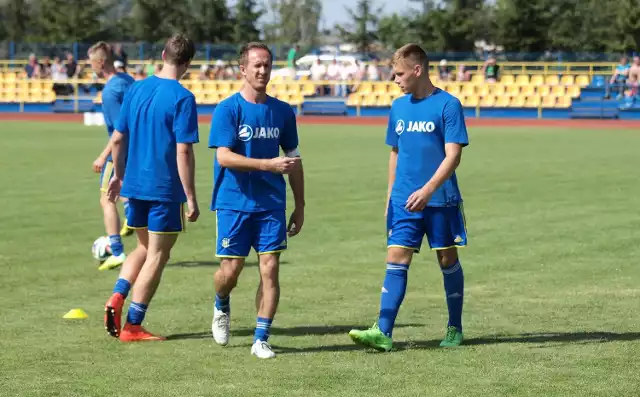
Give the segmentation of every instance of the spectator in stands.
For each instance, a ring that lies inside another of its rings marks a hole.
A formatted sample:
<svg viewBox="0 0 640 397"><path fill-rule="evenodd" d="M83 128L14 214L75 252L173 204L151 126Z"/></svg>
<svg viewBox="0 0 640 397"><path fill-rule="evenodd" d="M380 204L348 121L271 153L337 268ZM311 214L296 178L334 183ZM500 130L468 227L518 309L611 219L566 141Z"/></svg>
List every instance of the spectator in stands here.
<svg viewBox="0 0 640 397"><path fill-rule="evenodd" d="M122 61L118 60L115 60L113 63L114 68L115 68L118 73L126 73L126 69L125 65Z"/></svg>
<svg viewBox="0 0 640 397"><path fill-rule="evenodd" d="M617 99L621 99L624 93L625 87L629 78L630 65L626 56L622 56L619 63L616 67L614 73L611 78L609 82L609 86L607 88L606 97L609 98L611 90L618 92Z"/></svg>
<svg viewBox="0 0 640 397"><path fill-rule="evenodd" d="M464 64L460 64L458 67L456 76L456 80L462 82L467 82L471 80L471 74L470 72L466 70L466 66Z"/></svg>
<svg viewBox="0 0 640 397"><path fill-rule="evenodd" d="M52 75L52 71L51 70L52 64L49 56L45 56L40 64L40 78L45 79L50 79Z"/></svg>
<svg viewBox="0 0 640 397"><path fill-rule="evenodd" d="M440 81L448 81L452 80L452 72L451 67L448 66L448 63L446 59L442 59L439 64L438 69L438 76Z"/></svg>
<svg viewBox="0 0 640 397"><path fill-rule="evenodd" d="M145 70L143 66L142 65L138 65L135 69L134 79L137 80L142 80L147 77L146 76Z"/></svg>
<svg viewBox="0 0 640 397"><path fill-rule="evenodd" d="M321 63L320 59L316 59L315 63L311 66L310 71L310 76L312 81L322 81L326 79L326 75L327 71L325 66ZM317 92L321 95L325 94L326 87L322 85L317 85Z"/></svg>
<svg viewBox="0 0 640 397"><path fill-rule="evenodd" d="M499 69L499 65L496 64L496 59L491 55L484 64L482 68L482 72L484 76L486 82L490 83L494 83L498 81Z"/></svg>
<svg viewBox="0 0 640 397"><path fill-rule="evenodd" d="M346 96L349 94L350 90L349 82L354 80L359 68L356 62L353 63L345 62L341 65L340 70L340 75L339 79L342 82L338 85L336 95L339 96Z"/></svg>
<svg viewBox="0 0 640 397"><path fill-rule="evenodd" d="M627 84L630 88L629 96L638 96L638 87L640 80L640 56L637 55L633 57L633 63L629 70L629 76Z"/></svg>
<svg viewBox="0 0 640 397"><path fill-rule="evenodd" d="M66 82L67 78L66 67L59 56L56 56L52 65L51 66L51 78L54 82L53 86L53 90L57 96L64 96L68 95L73 92L73 88L68 84Z"/></svg>
<svg viewBox="0 0 640 397"><path fill-rule="evenodd" d="M120 61L123 65L125 70L128 64L128 57L121 44L117 43L113 45L113 49L114 61Z"/></svg>
<svg viewBox="0 0 640 397"><path fill-rule="evenodd" d="M291 48L290 47L287 57L287 66L289 70L290 76L291 78L295 79L296 77L296 68L295 63L297 55L297 53L299 50L299 46L300 45L296 44Z"/></svg>
<svg viewBox="0 0 640 397"><path fill-rule="evenodd" d="M80 72L80 68L79 68L77 63L74 58L73 54L67 52L66 57L66 65L65 65L67 76L69 79L76 78L79 76Z"/></svg>
<svg viewBox="0 0 640 397"><path fill-rule="evenodd" d="M154 57L150 57L147 62L146 65L146 76L153 76L156 70Z"/></svg>
<svg viewBox="0 0 640 397"><path fill-rule="evenodd" d="M208 64L204 64L202 65L201 65L199 73L199 80L207 80L209 79L209 75L210 67Z"/></svg>
<svg viewBox="0 0 640 397"><path fill-rule="evenodd" d="M39 78L40 76L40 66L37 60L37 59L36 55L32 53L29 56L27 65L25 67L25 71L27 78Z"/></svg>
<svg viewBox="0 0 640 397"><path fill-rule="evenodd" d="M330 81L334 81L337 83L340 79L341 71L341 67L338 63L335 57L328 66L326 74L326 79ZM331 84L331 95L335 96L336 94L338 84Z"/></svg>
<svg viewBox="0 0 640 397"><path fill-rule="evenodd" d="M375 60L370 64L368 65L367 70L367 79L370 81L380 81L381 77L378 62L379 61Z"/></svg>

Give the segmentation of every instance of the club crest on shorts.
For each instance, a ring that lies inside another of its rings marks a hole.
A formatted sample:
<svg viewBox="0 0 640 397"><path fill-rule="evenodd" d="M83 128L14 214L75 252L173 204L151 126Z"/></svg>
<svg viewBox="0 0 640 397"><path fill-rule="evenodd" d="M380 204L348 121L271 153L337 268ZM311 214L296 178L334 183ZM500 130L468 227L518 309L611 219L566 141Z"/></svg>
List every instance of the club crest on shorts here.
<svg viewBox="0 0 640 397"><path fill-rule="evenodd" d="M224 248L228 248L230 245L230 239L228 238L223 238L221 241L221 246Z"/></svg>

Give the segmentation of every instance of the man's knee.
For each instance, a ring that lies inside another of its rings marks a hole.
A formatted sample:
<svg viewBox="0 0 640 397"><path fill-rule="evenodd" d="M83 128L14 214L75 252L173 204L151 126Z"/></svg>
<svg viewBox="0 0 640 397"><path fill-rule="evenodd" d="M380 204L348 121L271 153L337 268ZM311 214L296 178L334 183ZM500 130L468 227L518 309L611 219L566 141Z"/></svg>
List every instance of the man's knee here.
<svg viewBox="0 0 640 397"><path fill-rule="evenodd" d="M263 283L277 282L278 278L279 270L279 254L266 254L260 256L260 269L261 279Z"/></svg>
<svg viewBox="0 0 640 397"><path fill-rule="evenodd" d="M398 247L389 247L387 251L387 263L392 263L396 264L409 265L411 262L414 251L410 248Z"/></svg>
<svg viewBox="0 0 640 397"><path fill-rule="evenodd" d="M441 268L447 268L453 266L458 260L457 248L453 247L455 248L450 248L442 250L437 251L437 255L439 264Z"/></svg>
<svg viewBox="0 0 640 397"><path fill-rule="evenodd" d="M224 258L221 262L220 267L217 272L218 277L222 278L223 283L230 288L234 288L236 285L244 264L244 258Z"/></svg>

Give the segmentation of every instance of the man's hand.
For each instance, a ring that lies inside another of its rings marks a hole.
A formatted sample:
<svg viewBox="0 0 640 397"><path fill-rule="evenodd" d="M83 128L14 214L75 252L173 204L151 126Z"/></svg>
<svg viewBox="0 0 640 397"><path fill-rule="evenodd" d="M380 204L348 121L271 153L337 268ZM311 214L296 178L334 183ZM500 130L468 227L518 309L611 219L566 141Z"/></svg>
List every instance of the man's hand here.
<svg viewBox="0 0 640 397"><path fill-rule="evenodd" d="M297 235L301 231L304 221L304 209L296 207L292 213L290 217L289 222L287 229L289 238Z"/></svg>
<svg viewBox="0 0 640 397"><path fill-rule="evenodd" d="M188 199L187 202L187 208L186 217L189 222L196 222L200 214L199 207L197 201Z"/></svg>
<svg viewBox="0 0 640 397"><path fill-rule="evenodd" d="M95 173L101 173L105 164L106 160L107 159L102 156L99 156L93 163L93 169Z"/></svg>
<svg viewBox="0 0 640 397"><path fill-rule="evenodd" d="M424 187L411 194L407 200L405 207L408 211L413 212L418 212L423 210L429 202L433 192Z"/></svg>
<svg viewBox="0 0 640 397"><path fill-rule="evenodd" d="M277 157L269 160L268 167L268 171L279 174L289 174L299 167L301 163L301 157Z"/></svg>
<svg viewBox="0 0 640 397"><path fill-rule="evenodd" d="M108 187L107 192L107 196L110 201L114 203L116 203L119 197L122 185L122 181L119 177L113 176L110 181Z"/></svg>

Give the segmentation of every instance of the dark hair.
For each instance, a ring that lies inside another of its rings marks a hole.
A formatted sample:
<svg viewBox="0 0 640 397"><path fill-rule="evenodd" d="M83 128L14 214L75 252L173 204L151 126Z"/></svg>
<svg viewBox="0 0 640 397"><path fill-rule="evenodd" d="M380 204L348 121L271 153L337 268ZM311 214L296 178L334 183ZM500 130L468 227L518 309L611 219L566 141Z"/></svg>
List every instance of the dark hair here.
<svg viewBox="0 0 640 397"><path fill-rule="evenodd" d="M428 57L426 53L420 46L416 44L411 43L403 46L397 50L393 56L392 61L393 64L400 62L404 62L408 60L412 61L415 64L420 64L425 70L429 70L429 61Z"/></svg>
<svg viewBox="0 0 640 397"><path fill-rule="evenodd" d="M256 49L261 49L267 51L269 54L271 63L273 60L273 55L271 51L267 45L262 43L256 42L251 42L242 46L239 54L238 61L239 65L245 65L247 61L249 51Z"/></svg>
<svg viewBox="0 0 640 397"><path fill-rule="evenodd" d="M166 62L177 66L184 65L190 62L193 58L195 54L195 46L193 41L185 35L181 33L177 33L170 37L165 44L164 49Z"/></svg>

